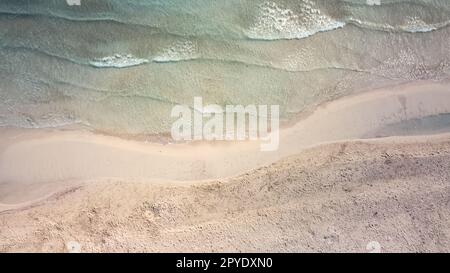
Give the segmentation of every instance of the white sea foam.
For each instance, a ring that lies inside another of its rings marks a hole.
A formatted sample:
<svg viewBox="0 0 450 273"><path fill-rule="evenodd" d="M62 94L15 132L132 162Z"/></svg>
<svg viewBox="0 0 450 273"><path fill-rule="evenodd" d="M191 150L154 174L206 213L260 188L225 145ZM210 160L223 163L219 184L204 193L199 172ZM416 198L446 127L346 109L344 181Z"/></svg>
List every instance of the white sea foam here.
<svg viewBox="0 0 450 273"><path fill-rule="evenodd" d="M251 28L246 31L246 35L250 38L255 39L269 40L284 39L301 39L315 34L319 32L327 31L343 27L345 23L334 19L324 14L309 0L302 0L299 5L300 14L296 14L293 10L284 7L274 2L267 2L261 5L260 6L260 13L256 20L255 24Z"/></svg>
<svg viewBox="0 0 450 273"><path fill-rule="evenodd" d="M436 24L430 24L418 17L410 17L401 25L391 25L387 24L361 20L351 16L346 18L335 19L325 14L317 7L315 3L309 0L300 0L298 6L288 8L274 2L266 2L259 6L259 13L250 29L245 30L245 34L252 39L266 40L289 39L299 39L308 37L320 32L331 31L343 27L348 23L355 23L360 26L372 29L378 29L390 31L421 32L430 32L449 25L450 21ZM366 4L372 6L377 6L381 5L381 0L367 0Z"/></svg>
<svg viewBox="0 0 450 273"><path fill-rule="evenodd" d="M198 49L197 45L193 42L189 41L184 41L182 42L178 42L162 50L163 51L153 58L153 61L158 62L173 62L187 60L195 59L199 57Z"/></svg>
<svg viewBox="0 0 450 273"><path fill-rule="evenodd" d="M360 26L364 28L388 31L408 32L413 33L429 32L437 30L445 27L450 25L450 21L443 22L434 24L430 24L417 17L409 17L403 24L399 25L394 25L365 21L360 20L355 18L349 17L347 21Z"/></svg>
<svg viewBox="0 0 450 273"><path fill-rule="evenodd" d="M90 65L101 68L122 68L140 65L143 64L150 62L146 59L137 58L130 54L116 54L113 56L109 56L101 58L96 59L90 62Z"/></svg>
<svg viewBox="0 0 450 273"><path fill-rule="evenodd" d="M432 25L428 24L419 18L417 17L410 17L405 24L401 26L401 29L405 31L412 32L428 32L433 31L437 29L437 27Z"/></svg>

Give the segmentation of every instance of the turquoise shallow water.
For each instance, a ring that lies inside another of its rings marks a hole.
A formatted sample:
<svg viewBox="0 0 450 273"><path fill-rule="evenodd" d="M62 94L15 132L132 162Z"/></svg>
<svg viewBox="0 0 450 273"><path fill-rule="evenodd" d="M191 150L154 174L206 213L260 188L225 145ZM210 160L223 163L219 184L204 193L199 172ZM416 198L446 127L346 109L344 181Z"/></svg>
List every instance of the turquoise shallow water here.
<svg viewBox="0 0 450 273"><path fill-rule="evenodd" d="M286 120L319 103L355 92L412 80L442 80L448 78L450 58L450 2L445 0L365 1L292 0L288 1L238 0L221 1L215 0L113 1L81 0L81 6L69 6L63 1L34 0L30 1L0 0L0 125L30 128L55 127L76 123L111 133L150 134L168 131L172 122L170 111L175 104L192 104L194 96L203 96L205 103L228 104L280 104L282 117Z"/></svg>
<svg viewBox="0 0 450 273"><path fill-rule="evenodd" d="M402 122L391 124L381 128L379 128L375 131L366 136L370 138L373 137L400 136L423 135L433 134L446 133L450 132L450 114L442 114L440 115L429 116L419 119L414 119L406 120Z"/></svg>

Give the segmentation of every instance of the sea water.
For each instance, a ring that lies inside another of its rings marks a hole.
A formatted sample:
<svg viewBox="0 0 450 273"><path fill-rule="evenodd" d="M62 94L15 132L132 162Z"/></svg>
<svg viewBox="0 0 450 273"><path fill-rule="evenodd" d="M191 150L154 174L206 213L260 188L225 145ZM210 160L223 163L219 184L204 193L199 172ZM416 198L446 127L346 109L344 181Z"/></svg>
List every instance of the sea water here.
<svg viewBox="0 0 450 273"><path fill-rule="evenodd" d="M414 80L444 80L449 78L450 50L450 0L274 0L137 0L133 1L113 0L81 0L81 5L68 5L65 0L0 0L0 126L27 128L58 127L77 124L112 134L155 134L169 132L173 119L170 114L173 106L179 104L191 104L194 97L202 97L206 104L233 105L280 105L281 118L286 121L320 103L353 93Z"/></svg>

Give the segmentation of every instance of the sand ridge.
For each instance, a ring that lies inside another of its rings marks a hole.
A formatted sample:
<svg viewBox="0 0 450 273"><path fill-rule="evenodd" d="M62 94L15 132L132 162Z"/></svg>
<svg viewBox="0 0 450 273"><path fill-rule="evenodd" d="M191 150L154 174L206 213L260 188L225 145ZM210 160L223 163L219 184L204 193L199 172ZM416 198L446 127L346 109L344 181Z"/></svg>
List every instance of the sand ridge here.
<svg viewBox="0 0 450 273"><path fill-rule="evenodd" d="M166 183L150 183L144 179L106 179L90 181L82 186L49 199L35 206L13 211L0 213L0 252L68 252L68 242L77 242L81 247L81 252L299 252L367 252L371 242L378 242L382 252L430 252L450 250L450 213L448 205L450 201L450 138L447 136L431 140L427 137L389 141L383 140L328 144L305 150L301 153L234 178L215 180L200 184Z"/></svg>
<svg viewBox="0 0 450 273"><path fill-rule="evenodd" d="M324 143L358 139L377 128L386 124L443 113L450 113L450 85L427 82L385 89L343 98L320 107L309 116L301 120L295 126L280 130L280 146L277 152L260 152L259 142L209 142L166 145L132 141L80 131L64 131L26 130L19 134L0 141L0 183L17 183L26 185L40 183L50 183L58 181L95 179L111 177L120 178L143 178L190 181L228 177L234 176L255 168L272 163L287 156L299 153L305 148Z"/></svg>

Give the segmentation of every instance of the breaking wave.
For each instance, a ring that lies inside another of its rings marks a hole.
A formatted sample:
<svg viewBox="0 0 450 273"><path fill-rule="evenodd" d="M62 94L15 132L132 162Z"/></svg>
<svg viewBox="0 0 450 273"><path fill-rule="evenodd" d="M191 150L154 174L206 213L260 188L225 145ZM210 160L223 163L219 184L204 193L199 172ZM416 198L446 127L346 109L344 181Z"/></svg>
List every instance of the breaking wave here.
<svg viewBox="0 0 450 273"><path fill-rule="evenodd" d="M285 8L274 2L267 2L261 5L260 6L260 13L255 24L246 31L246 35L252 39L268 40L287 39L298 39L305 38L320 32L332 30L345 26L345 23L334 19L322 13L319 9L315 8L313 3L309 0L301 1L300 14L295 13L294 11L288 8Z"/></svg>
<svg viewBox="0 0 450 273"><path fill-rule="evenodd" d="M153 61L158 62L173 62L189 60L195 59L200 57L198 52L198 48L196 44L190 41L186 41L182 42L178 42L162 50L163 51L153 58Z"/></svg>
<svg viewBox="0 0 450 273"><path fill-rule="evenodd" d="M95 59L92 61L90 61L90 65L100 68L123 68L135 66L148 63L149 61L150 60L138 58L130 54L114 54L116 55Z"/></svg>

